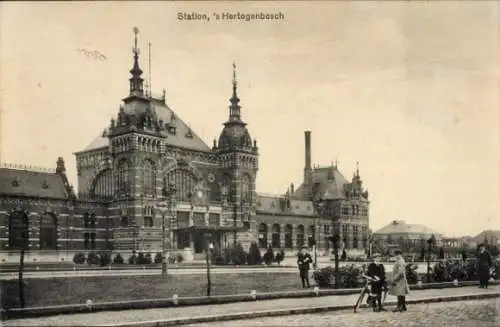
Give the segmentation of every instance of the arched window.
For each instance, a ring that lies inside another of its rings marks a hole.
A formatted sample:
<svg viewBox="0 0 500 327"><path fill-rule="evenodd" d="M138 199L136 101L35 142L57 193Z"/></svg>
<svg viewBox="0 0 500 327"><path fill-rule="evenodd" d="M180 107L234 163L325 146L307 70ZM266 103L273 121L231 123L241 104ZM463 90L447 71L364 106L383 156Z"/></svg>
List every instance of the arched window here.
<svg viewBox="0 0 500 327"><path fill-rule="evenodd" d="M272 247L275 248L280 248L280 232L281 232L279 224L273 224L272 229Z"/></svg>
<svg viewBox="0 0 500 327"><path fill-rule="evenodd" d="M210 185L209 198L211 202L215 202L217 203L221 201L221 189L219 184L215 181L213 182L211 182Z"/></svg>
<svg viewBox="0 0 500 327"><path fill-rule="evenodd" d="M55 215L51 213L44 213L40 218L40 233L39 237L40 245L40 250L57 250L57 219Z"/></svg>
<svg viewBox="0 0 500 327"><path fill-rule="evenodd" d="M355 236L353 239L353 247L354 249L358 249L359 243L358 245L358 240Z"/></svg>
<svg viewBox="0 0 500 327"><path fill-rule="evenodd" d="M28 245L29 233L29 221L27 216L24 212L16 211L11 213L9 217L9 249L14 250L26 249Z"/></svg>
<svg viewBox="0 0 500 327"><path fill-rule="evenodd" d="M125 193L129 191L129 167L127 161L124 159L119 162L117 169L117 188L119 192L124 193Z"/></svg>
<svg viewBox="0 0 500 327"><path fill-rule="evenodd" d="M299 248L303 246L304 244L304 236L305 230L303 225L299 225L298 227L297 225L296 243L296 246Z"/></svg>
<svg viewBox="0 0 500 327"><path fill-rule="evenodd" d="M316 230L314 225L310 225L308 229L308 237L310 237L314 240L316 240Z"/></svg>
<svg viewBox="0 0 500 327"><path fill-rule="evenodd" d="M142 178L141 182L143 187L143 191L144 195L155 195L156 193L156 176L154 163L149 160L145 160L143 164L142 171Z"/></svg>
<svg viewBox="0 0 500 327"><path fill-rule="evenodd" d="M166 182L175 186L176 190L176 201L186 202L190 201L193 195L196 181L195 175L191 171L183 169L177 169L167 174Z"/></svg>
<svg viewBox="0 0 500 327"><path fill-rule="evenodd" d="M252 199L252 181L249 175L245 174L242 176L241 183L241 201L244 203L251 203Z"/></svg>
<svg viewBox="0 0 500 327"><path fill-rule="evenodd" d="M355 216L356 214L356 210L355 205L353 205L351 206L352 212L351 216L352 215Z"/></svg>
<svg viewBox="0 0 500 327"><path fill-rule="evenodd" d="M267 225L263 223L261 223L258 228L258 238L259 248L267 248L268 244L267 237L268 230L267 229Z"/></svg>
<svg viewBox="0 0 500 327"><path fill-rule="evenodd" d="M289 248L287 249L293 248L293 229L292 225L288 224L285 227L285 248Z"/></svg>
<svg viewBox="0 0 500 327"><path fill-rule="evenodd" d="M230 176L225 174L222 178L221 187L221 200L231 201L233 192L232 180Z"/></svg>
<svg viewBox="0 0 500 327"><path fill-rule="evenodd" d="M113 190L112 171L109 169L101 172L96 178L93 185L91 192L91 197L97 199L110 199L113 195Z"/></svg>

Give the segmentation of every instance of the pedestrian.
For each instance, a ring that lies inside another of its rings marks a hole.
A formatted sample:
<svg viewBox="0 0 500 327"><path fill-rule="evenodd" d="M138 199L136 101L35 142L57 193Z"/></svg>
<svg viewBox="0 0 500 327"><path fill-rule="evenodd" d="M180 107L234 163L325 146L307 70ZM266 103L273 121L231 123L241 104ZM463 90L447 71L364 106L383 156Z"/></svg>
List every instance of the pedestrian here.
<svg viewBox="0 0 500 327"><path fill-rule="evenodd" d="M406 264L403 258L401 250L396 250L394 253L396 257L396 260L393 267L393 279L389 290L389 294L397 297L397 308L392 312L400 312L407 311L406 302L406 297L409 293L409 285L406 276Z"/></svg>
<svg viewBox="0 0 500 327"><path fill-rule="evenodd" d="M371 277L375 279L375 281L371 282L371 291L376 295L376 299L373 302L373 309L380 311L388 311L383 307L382 300L382 293L384 288L386 275L385 273L385 269L384 265L379 263L378 257L374 257L372 261L368 266L367 271L367 276Z"/></svg>
<svg viewBox="0 0 500 327"><path fill-rule="evenodd" d="M301 251L298 255L297 263L298 265L301 280L303 288L308 288L310 287L309 278L309 273L310 265L313 261L311 256L310 255L307 251L307 247L303 246L305 247L302 247Z"/></svg>
<svg viewBox="0 0 500 327"><path fill-rule="evenodd" d="M492 265L492 260L491 256L488 251L486 251L485 245L481 243L478 256L478 264L477 273L480 283L479 289L480 288L488 288L488 284L490 276L490 268Z"/></svg>

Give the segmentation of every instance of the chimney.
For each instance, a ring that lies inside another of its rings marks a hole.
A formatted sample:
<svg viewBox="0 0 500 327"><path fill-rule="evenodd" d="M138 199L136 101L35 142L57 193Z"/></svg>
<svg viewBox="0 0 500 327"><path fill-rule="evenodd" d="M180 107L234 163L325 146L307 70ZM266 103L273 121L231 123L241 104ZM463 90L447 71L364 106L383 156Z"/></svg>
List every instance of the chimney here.
<svg viewBox="0 0 500 327"><path fill-rule="evenodd" d="M290 191L291 195L293 195L295 190L294 189L294 183L291 183L290 187Z"/></svg>
<svg viewBox="0 0 500 327"><path fill-rule="evenodd" d="M312 183L312 177L311 156L311 131L305 131L305 157L304 178L304 184L309 185L313 184Z"/></svg>

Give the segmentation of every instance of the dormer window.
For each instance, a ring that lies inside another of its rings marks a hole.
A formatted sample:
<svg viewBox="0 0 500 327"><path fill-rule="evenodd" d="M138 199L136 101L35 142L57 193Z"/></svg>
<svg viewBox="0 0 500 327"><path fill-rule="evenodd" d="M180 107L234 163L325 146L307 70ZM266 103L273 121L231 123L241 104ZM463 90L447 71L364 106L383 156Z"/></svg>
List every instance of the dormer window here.
<svg viewBox="0 0 500 327"><path fill-rule="evenodd" d="M11 185L14 187L19 187L20 185L20 183L17 177L14 177L16 178L12 181Z"/></svg>
<svg viewBox="0 0 500 327"><path fill-rule="evenodd" d="M42 184L42 188L44 189L48 189L49 187L49 186L46 180L44 180Z"/></svg>

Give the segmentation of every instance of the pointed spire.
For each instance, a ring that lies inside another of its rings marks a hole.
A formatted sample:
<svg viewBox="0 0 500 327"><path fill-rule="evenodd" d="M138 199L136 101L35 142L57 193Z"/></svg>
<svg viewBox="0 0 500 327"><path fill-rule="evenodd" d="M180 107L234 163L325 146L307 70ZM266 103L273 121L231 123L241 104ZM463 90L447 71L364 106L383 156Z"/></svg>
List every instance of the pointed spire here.
<svg viewBox="0 0 500 327"><path fill-rule="evenodd" d="M130 71L132 77L129 79L130 83L130 96L134 95L143 96L143 80L141 76L143 72L139 66L139 56L140 50L137 45L138 41L137 40L137 36L140 30L136 27L134 27L133 30L135 37L134 42L134 46L132 50L134 57L134 63L133 67Z"/></svg>
<svg viewBox="0 0 500 327"><path fill-rule="evenodd" d="M231 122L235 121L237 122L241 122L241 114L240 110L241 108L239 104L240 100L237 95L237 88L236 69L236 65L233 61L233 78L232 82L233 86L233 91L232 96L230 99L231 106L230 104L229 109L230 109L229 120Z"/></svg>
<svg viewBox="0 0 500 327"><path fill-rule="evenodd" d="M359 161L357 161L356 164L356 176L359 177Z"/></svg>

